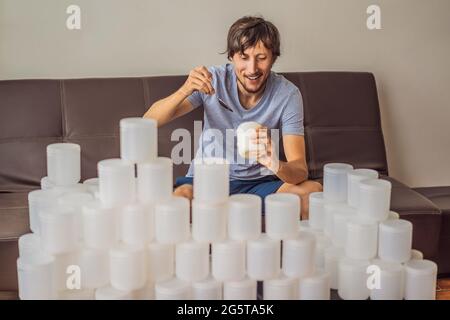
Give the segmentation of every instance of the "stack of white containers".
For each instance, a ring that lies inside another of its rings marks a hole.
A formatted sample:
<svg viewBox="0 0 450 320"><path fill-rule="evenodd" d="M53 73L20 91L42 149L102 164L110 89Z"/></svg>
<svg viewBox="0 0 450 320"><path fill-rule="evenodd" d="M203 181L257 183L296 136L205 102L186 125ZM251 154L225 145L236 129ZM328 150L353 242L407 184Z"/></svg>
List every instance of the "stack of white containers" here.
<svg viewBox="0 0 450 320"><path fill-rule="evenodd" d="M429 260L423 260L420 252L412 249L412 224L408 221L399 218L397 213L390 211L391 185L390 181L378 179L377 171L366 169L354 169L351 165L338 163L324 165L324 192L310 194L310 221L301 223L301 229L314 233L318 237L324 237L330 239L324 251L324 267L330 276L332 289L337 289L340 297L344 299L422 299L434 299L437 273L437 265Z"/></svg>
<svg viewBox="0 0 450 320"><path fill-rule="evenodd" d="M387 299L420 299L433 298L436 278L436 264L411 256L420 254L411 250L412 224L389 212L390 182L379 180L376 171L356 169L344 164L327 164L324 169L324 193L313 193L310 197L310 220L299 222L300 198L293 194L273 194L265 198L265 225L266 233L262 233L261 199L257 195L243 194L229 196L229 165L224 159L212 158L198 159L194 164L194 197L191 208L188 199L172 196L173 167L170 158L157 158L157 130L155 121L138 118L127 118L120 121L121 158L104 160L98 163L98 177L80 183L80 146L71 143L52 144L47 147L48 176L42 179L41 189L29 193L30 233L19 238L19 258L17 262L20 299L257 299L257 281L263 281L264 299L330 299L330 288L337 289L343 299ZM381 289L369 291L366 285L367 268L371 263L381 268Z"/></svg>

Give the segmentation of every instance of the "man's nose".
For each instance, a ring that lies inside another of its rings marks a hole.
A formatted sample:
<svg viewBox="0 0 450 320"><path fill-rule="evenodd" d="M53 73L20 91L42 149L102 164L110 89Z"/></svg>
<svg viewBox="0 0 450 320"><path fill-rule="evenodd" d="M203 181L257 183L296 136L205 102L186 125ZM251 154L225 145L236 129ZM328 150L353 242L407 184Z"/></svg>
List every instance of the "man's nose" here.
<svg viewBox="0 0 450 320"><path fill-rule="evenodd" d="M256 73L257 69L257 63L255 59L249 61L248 70L251 75L254 75Z"/></svg>

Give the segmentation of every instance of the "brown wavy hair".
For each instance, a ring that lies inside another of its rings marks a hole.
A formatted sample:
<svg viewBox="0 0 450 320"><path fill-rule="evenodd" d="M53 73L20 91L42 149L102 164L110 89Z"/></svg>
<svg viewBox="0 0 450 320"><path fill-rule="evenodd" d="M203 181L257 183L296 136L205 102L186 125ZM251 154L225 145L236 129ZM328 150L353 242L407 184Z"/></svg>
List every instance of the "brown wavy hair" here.
<svg viewBox="0 0 450 320"><path fill-rule="evenodd" d="M265 19L261 16L244 16L233 23L229 30L227 40L227 50L222 54L227 53L228 59L231 60L235 53L243 53L247 48L254 47L261 40L267 49L271 50L273 58L273 63L280 55L280 36L278 30L275 25Z"/></svg>

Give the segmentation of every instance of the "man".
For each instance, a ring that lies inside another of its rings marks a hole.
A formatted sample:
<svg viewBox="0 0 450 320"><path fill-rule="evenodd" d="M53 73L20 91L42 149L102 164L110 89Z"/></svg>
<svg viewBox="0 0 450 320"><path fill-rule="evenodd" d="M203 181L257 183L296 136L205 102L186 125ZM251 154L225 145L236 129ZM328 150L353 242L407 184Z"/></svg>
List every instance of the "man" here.
<svg viewBox="0 0 450 320"><path fill-rule="evenodd" d="M308 171L306 162L303 120L303 106L301 94L298 88L282 76L271 71L272 66L280 55L280 45L279 32L273 24L260 17L246 16L236 21L229 30L227 44L228 59L232 63L226 65L207 68L203 66L193 69L184 84L173 94L154 103L143 117L156 119L159 127L201 105L204 107L204 127L200 143L206 140L204 135L207 130L214 129L225 134L226 129L235 129L243 122L252 121L262 124L251 142L266 146L253 152L256 163L230 163L230 193L252 193L264 197L277 191L297 194L301 199L301 219L308 219L308 199L311 192L323 191L320 183L308 180ZM192 199L193 164L185 177L177 178L174 194ZM280 129L287 162L279 161L267 130ZM196 158L204 156L204 150L201 146L197 151ZM262 169L269 169L270 175L262 174ZM237 155L235 143L233 151Z"/></svg>

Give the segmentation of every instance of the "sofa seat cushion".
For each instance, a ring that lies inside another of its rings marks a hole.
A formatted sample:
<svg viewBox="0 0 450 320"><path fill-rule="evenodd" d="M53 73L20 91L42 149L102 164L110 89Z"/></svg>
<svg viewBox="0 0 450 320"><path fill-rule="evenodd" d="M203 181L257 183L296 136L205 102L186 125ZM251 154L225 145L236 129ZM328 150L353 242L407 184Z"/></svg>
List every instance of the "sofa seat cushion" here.
<svg viewBox="0 0 450 320"><path fill-rule="evenodd" d="M442 214L442 219L439 248L439 251L437 259L439 266L439 272L445 274L450 274L450 254L449 256L450 248L450 186L444 186L442 187L431 187L415 188L414 190L419 193L426 197L434 203L441 210Z"/></svg>

